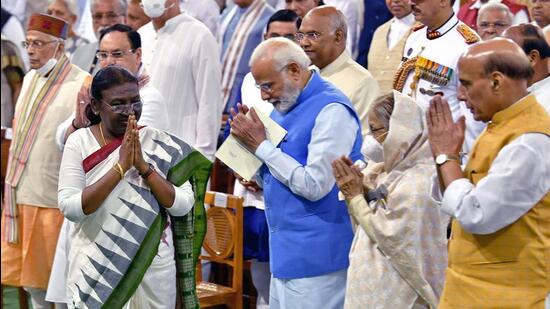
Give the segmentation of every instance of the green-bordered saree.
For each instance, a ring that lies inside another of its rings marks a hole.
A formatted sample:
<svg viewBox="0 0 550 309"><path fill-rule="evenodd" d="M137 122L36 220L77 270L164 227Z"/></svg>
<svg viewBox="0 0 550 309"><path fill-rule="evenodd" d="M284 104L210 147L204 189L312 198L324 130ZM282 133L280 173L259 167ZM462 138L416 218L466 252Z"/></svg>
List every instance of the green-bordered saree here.
<svg viewBox="0 0 550 309"><path fill-rule="evenodd" d="M98 210L76 223L70 237L70 245L67 283L69 307L82 308L123 308L135 294L158 251L167 225L167 211L159 204L150 190L135 169L130 169L110 194ZM184 216L178 217L170 216L174 242L177 277L178 295L185 308L199 308L195 290L195 267L205 233L204 195L211 165L210 161L183 141L171 135L155 129L145 127L140 129L140 139L145 160L153 165L156 171L178 187L189 181L193 188L195 203L191 211ZM77 145L83 155L82 165L86 180L85 186L93 185L118 162L121 140L116 140L100 148L88 128L78 131L71 136L66 146Z"/></svg>

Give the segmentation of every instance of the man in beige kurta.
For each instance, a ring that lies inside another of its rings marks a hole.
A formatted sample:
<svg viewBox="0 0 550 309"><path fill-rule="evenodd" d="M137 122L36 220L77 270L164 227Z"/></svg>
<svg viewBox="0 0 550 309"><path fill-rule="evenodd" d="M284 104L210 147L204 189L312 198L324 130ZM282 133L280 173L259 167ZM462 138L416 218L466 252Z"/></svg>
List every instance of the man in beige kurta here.
<svg viewBox="0 0 550 309"><path fill-rule="evenodd" d="M304 17L298 36L300 44L314 65L320 69L321 76L333 84L349 98L355 108L360 119L363 139L368 134L367 115L369 106L379 95L379 87L377 82L367 70L353 60L346 51L346 44L347 28L344 14L333 7L319 7L312 10Z"/></svg>
<svg viewBox="0 0 550 309"><path fill-rule="evenodd" d="M64 40L67 34L67 24L62 20L49 15L35 14L30 17L25 43L30 59L31 71L24 77L22 89L16 105L12 143L9 152L2 218L1 262L2 273L1 284L24 287L30 294L34 308L46 308L50 306L44 299L58 236L63 217L57 207L57 189L59 168L62 154L55 142L55 134L57 126L70 115L74 108L78 93L83 85L90 77L87 73L70 64L64 52Z"/></svg>
<svg viewBox="0 0 550 309"><path fill-rule="evenodd" d="M415 21L411 7L407 0L387 0L386 3L388 8L394 17L390 20L378 27L374 33L368 56L368 70L377 81L383 94L390 93L393 88L393 82L395 74L401 63L406 40Z"/></svg>

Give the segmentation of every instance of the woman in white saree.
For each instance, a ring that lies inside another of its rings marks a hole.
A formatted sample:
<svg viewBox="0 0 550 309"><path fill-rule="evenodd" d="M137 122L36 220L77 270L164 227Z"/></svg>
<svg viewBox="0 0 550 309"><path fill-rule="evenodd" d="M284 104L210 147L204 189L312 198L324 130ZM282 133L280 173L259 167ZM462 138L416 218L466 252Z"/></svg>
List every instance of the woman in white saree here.
<svg viewBox="0 0 550 309"><path fill-rule="evenodd" d="M180 280L179 286L189 286L182 291L186 307L197 307L194 293L194 261L199 249L192 249L194 240L202 242L201 234L194 233L195 223L194 214L203 207L203 197L210 166L210 162L186 143L162 131L147 127L137 128L142 106L136 77L124 68L109 65L97 73L92 81L91 90L92 99L88 115L92 125L71 134L65 146L61 167L58 193L60 210L71 223L66 281L69 308L174 308L176 304L176 279ZM185 256L185 261L178 259L179 254ZM189 267L181 267L180 262Z"/></svg>
<svg viewBox="0 0 550 309"><path fill-rule="evenodd" d="M435 169L428 142L428 136L423 109L410 98L395 91L390 95L379 98L371 107L368 117L371 134L382 146L383 162L369 161L366 169L362 172L345 156L333 162L333 170L339 187L346 200L350 214L358 225L351 249L345 303L345 308L401 308L436 308L443 285L445 268L447 264L446 237L446 228L448 220L430 198L430 181Z"/></svg>

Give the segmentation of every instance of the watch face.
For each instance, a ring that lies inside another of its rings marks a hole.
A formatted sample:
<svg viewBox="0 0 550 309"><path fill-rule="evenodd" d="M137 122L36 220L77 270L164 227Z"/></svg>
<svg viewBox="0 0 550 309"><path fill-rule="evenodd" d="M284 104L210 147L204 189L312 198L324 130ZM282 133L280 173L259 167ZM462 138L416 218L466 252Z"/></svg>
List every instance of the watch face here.
<svg viewBox="0 0 550 309"><path fill-rule="evenodd" d="M441 164L445 163L447 160L447 155L443 154L441 154L437 156L435 160L436 164L440 165Z"/></svg>

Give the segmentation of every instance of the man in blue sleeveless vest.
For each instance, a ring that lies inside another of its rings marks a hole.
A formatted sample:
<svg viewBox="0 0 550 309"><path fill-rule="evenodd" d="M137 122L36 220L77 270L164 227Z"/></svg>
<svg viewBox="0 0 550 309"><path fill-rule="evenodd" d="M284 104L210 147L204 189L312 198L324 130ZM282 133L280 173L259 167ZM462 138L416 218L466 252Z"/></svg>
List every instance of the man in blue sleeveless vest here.
<svg viewBox="0 0 550 309"><path fill-rule="evenodd" d="M264 163L258 177L264 190L265 210L270 232L270 263L272 274L270 293L270 308L342 308L346 282L346 270L349 264L348 255L353 234L349 217L344 202L339 200L334 178L331 174L331 162L342 155L349 155L354 161L362 159L360 152L361 142L361 127L357 114L347 97L317 73L308 69L310 61L304 51L295 43L285 38L275 38L264 41L256 48L250 60L251 71L261 92L262 98L273 104L275 109L270 117L289 132L280 145L274 145L266 139L265 129L254 110L250 108L251 118L244 115L249 111L246 106L238 106L238 112L232 111L234 118L231 127L231 133Z"/></svg>

